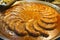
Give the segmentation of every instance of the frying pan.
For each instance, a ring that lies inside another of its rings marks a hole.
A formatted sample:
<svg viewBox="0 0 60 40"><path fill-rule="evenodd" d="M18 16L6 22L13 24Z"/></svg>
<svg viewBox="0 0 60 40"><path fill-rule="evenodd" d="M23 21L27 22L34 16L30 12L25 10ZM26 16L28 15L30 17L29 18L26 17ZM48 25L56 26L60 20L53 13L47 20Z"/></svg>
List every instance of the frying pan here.
<svg viewBox="0 0 60 40"><path fill-rule="evenodd" d="M7 29L5 27L1 26L0 32L2 37L3 36L2 38L5 38L3 39L7 38L9 40L28 40L25 38L28 38L30 40L53 40L58 36L60 35L60 30L54 29L56 30L51 31L48 31L50 35L51 36L47 38L41 37L36 38L28 36L27 36L23 38L23 37L16 36L13 32L8 30L7 32ZM47 2L39 1L19 1L15 2L12 6L18 4L16 3L28 2L33 2L43 4L49 6L53 8L60 13L60 7L57 6L53 4ZM5 23L1 24L3 25ZM56 33L55 35L53 34ZM2 30L2 28L3 28L3 29ZM12 34L12 35L11 36L11 34Z"/></svg>

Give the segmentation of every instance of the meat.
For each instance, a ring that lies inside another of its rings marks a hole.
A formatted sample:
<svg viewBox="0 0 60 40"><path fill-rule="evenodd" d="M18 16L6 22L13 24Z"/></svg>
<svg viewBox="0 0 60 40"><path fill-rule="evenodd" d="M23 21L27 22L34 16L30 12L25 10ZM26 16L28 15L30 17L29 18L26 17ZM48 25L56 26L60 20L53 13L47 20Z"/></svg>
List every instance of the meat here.
<svg viewBox="0 0 60 40"><path fill-rule="evenodd" d="M4 21L9 25L9 29L14 30L15 24L17 21L21 21L21 19L15 15L11 14L8 14L10 15L6 15L4 18Z"/></svg>
<svg viewBox="0 0 60 40"><path fill-rule="evenodd" d="M6 16L4 18L5 23L7 21L11 14L10 14Z"/></svg>
<svg viewBox="0 0 60 40"><path fill-rule="evenodd" d="M51 15L47 15L43 14L42 16L45 18L52 18L57 17L58 13L52 13ZM48 14L49 14L49 13L48 12Z"/></svg>
<svg viewBox="0 0 60 40"><path fill-rule="evenodd" d="M57 28L56 27L57 23L56 25L57 19L57 14L58 16L57 12L52 11L52 13L50 14L45 12L44 15L42 12L41 14L40 21L39 19L38 23L42 28L50 30L51 29Z"/></svg>
<svg viewBox="0 0 60 40"><path fill-rule="evenodd" d="M43 10L40 12L42 17L49 18L53 18L58 16L58 12L50 7L48 7L44 9L44 13Z"/></svg>
<svg viewBox="0 0 60 40"><path fill-rule="evenodd" d="M11 20L11 22L9 24L9 29L14 30L14 28L16 24L16 23L20 21L20 19L15 19Z"/></svg>
<svg viewBox="0 0 60 40"><path fill-rule="evenodd" d="M35 36L39 36L40 34L40 33L34 30L33 25L33 21L35 20L32 19L30 20L26 23L26 29L31 35Z"/></svg>
<svg viewBox="0 0 60 40"><path fill-rule="evenodd" d="M8 21L9 20L9 16L12 14L8 15L4 17L4 21L9 25L9 29L14 30L14 25L12 23L14 23L14 19L13 22L10 21L12 20Z"/></svg>
<svg viewBox="0 0 60 40"><path fill-rule="evenodd" d="M57 18L56 17L52 18L48 19L50 18L44 18L42 17L40 18L43 22L48 23L53 23L57 22Z"/></svg>
<svg viewBox="0 0 60 40"><path fill-rule="evenodd" d="M35 30L39 31L41 34L47 37L49 36L48 32L42 28L38 25L37 21L34 21L33 24L35 26L33 26Z"/></svg>
<svg viewBox="0 0 60 40"><path fill-rule="evenodd" d="M15 29L15 33L19 35L24 36L28 34L26 30L25 29L25 25L23 21L23 23L18 21L16 24Z"/></svg>
<svg viewBox="0 0 60 40"><path fill-rule="evenodd" d="M49 24L45 23L40 20L38 20L38 25L41 25L39 26L45 29L49 29L47 30L53 29L57 26L56 25L55 23L51 24Z"/></svg>
<svg viewBox="0 0 60 40"><path fill-rule="evenodd" d="M10 14L8 16L7 14L4 18L4 21L8 23L10 23L10 21L16 19L21 19L18 17L16 16L18 15Z"/></svg>

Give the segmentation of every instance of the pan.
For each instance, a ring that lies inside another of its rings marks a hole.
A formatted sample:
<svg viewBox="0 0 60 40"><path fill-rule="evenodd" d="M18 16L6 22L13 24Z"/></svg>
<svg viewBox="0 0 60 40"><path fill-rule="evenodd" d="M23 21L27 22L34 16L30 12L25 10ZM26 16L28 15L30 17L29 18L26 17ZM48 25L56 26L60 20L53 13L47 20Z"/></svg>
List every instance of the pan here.
<svg viewBox="0 0 60 40"><path fill-rule="evenodd" d="M21 37L15 35L14 32L13 32L9 30L7 32L7 28L6 30L5 26L1 26L4 24L7 25L3 22L4 23L0 24L1 25L0 32L1 36L4 36L2 37L3 39L7 38L9 40L55 40L60 34L60 30L56 29L52 31L48 31L48 32L50 36L47 38L41 37L37 37L39 38L29 36ZM31 2L43 4L49 6L53 8L60 13L60 7L57 6L53 4L47 2L39 1L16 1L12 6L16 5L17 3L28 2L28 3ZM56 33L55 35L53 34Z"/></svg>

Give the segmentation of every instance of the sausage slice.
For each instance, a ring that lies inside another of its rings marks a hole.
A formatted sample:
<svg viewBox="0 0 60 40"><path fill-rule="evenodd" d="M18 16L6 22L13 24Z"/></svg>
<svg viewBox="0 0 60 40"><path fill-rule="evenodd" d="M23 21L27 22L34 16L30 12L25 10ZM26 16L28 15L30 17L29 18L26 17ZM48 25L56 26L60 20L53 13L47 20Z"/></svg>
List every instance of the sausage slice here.
<svg viewBox="0 0 60 40"><path fill-rule="evenodd" d="M15 27L15 33L21 36L24 36L28 34L26 30L25 29L25 23L20 22L18 21Z"/></svg>
<svg viewBox="0 0 60 40"><path fill-rule="evenodd" d="M48 37L49 35L47 31L42 28L38 25L37 21L34 21L33 23L35 30L39 31L41 34Z"/></svg>
<svg viewBox="0 0 60 40"><path fill-rule="evenodd" d="M39 36L41 34L39 32L35 31L35 29L33 27L33 21L35 20L31 19L33 20L29 20L26 24L26 30L33 36Z"/></svg>
<svg viewBox="0 0 60 40"><path fill-rule="evenodd" d="M39 24L42 28L50 30L50 29L54 29L56 27L56 23L49 24L45 23L40 20L38 20L38 26Z"/></svg>

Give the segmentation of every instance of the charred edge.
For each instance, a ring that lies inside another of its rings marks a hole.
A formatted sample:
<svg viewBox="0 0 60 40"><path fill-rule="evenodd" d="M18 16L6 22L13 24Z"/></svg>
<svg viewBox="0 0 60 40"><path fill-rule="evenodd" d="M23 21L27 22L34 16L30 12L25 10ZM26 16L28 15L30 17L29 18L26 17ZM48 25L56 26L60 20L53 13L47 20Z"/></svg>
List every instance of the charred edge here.
<svg viewBox="0 0 60 40"><path fill-rule="evenodd" d="M46 37L46 38L50 36L44 33L41 33L41 36Z"/></svg>
<svg viewBox="0 0 60 40"><path fill-rule="evenodd" d="M55 22L49 22L51 23L47 22L49 23L42 21L44 20L40 20L44 23L49 24L57 23Z"/></svg>
<svg viewBox="0 0 60 40"><path fill-rule="evenodd" d="M16 31L14 31L16 35L21 36L22 37L27 35L27 33L19 33Z"/></svg>
<svg viewBox="0 0 60 40"><path fill-rule="evenodd" d="M36 34L32 32L29 32L29 31L25 29L28 33L29 36L38 37L39 35L40 34Z"/></svg>

